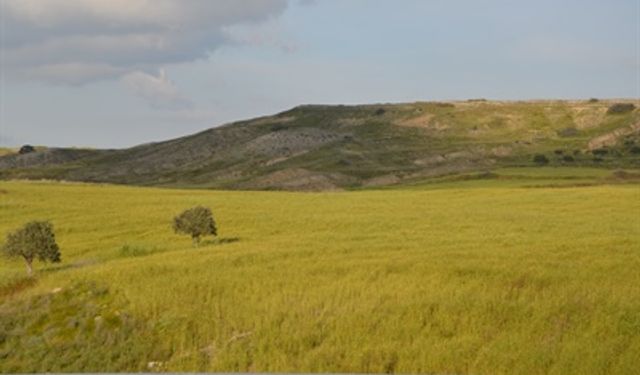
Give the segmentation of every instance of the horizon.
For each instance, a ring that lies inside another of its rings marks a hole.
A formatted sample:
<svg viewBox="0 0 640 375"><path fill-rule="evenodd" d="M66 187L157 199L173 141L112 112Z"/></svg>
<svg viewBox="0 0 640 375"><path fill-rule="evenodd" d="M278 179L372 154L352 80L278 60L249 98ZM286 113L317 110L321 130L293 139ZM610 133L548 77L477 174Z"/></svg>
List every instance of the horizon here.
<svg viewBox="0 0 640 375"><path fill-rule="evenodd" d="M614 99L636 100L640 95L640 3L628 0L605 4L596 1L557 3L549 1L513 5L503 0L491 0L480 5L470 1L442 2L406 1L401 6L393 2L277 0L239 2L232 4L167 0L155 3L144 13L130 10L123 2L63 0L47 3L7 0L0 3L0 25L3 29L0 53L0 147L15 147L28 144L62 147L123 148L175 138L238 121L270 115L304 104L350 105L463 100L478 98L500 101Z"/></svg>
<svg viewBox="0 0 640 375"><path fill-rule="evenodd" d="M493 102L516 103L520 102L524 103L557 102L580 102L594 99L605 102L613 102L618 101L623 102L636 101L640 101L640 98L622 97L617 98L546 98L518 99L502 99L480 98L458 99L425 100L421 100L402 102L388 102L341 104L317 103L307 103L301 104L268 114L258 115L254 117L238 119L196 130L190 133L184 134L171 138L142 142L128 146L116 147L100 147L84 145L61 145L39 144L30 144L0 145L1 148L17 150L22 146L28 145L36 147L53 148L86 149L101 149L122 150L139 146L153 144L189 136L220 127L233 125L239 122L256 120L262 118L267 118L299 107L312 106L325 107L340 106L365 106L388 105L399 105L411 103L462 103L474 101Z"/></svg>

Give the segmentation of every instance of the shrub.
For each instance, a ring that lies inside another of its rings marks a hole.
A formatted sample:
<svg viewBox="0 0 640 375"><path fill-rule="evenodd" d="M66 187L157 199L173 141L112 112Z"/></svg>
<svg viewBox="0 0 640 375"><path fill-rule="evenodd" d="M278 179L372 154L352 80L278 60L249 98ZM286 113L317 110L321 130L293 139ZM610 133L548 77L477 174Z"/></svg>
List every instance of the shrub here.
<svg viewBox="0 0 640 375"><path fill-rule="evenodd" d="M378 108L375 112L375 115L378 116L384 115L386 111L382 108Z"/></svg>
<svg viewBox="0 0 640 375"><path fill-rule="evenodd" d="M545 155L541 154L535 154L533 158L534 163L538 164L539 165L545 165L549 163L549 161L547 157Z"/></svg>
<svg viewBox="0 0 640 375"><path fill-rule="evenodd" d="M630 112L634 110L635 109L635 105L631 103L615 103L610 106L607 111L607 114L620 114Z"/></svg>
<svg viewBox="0 0 640 375"><path fill-rule="evenodd" d="M31 153L36 151L35 147L31 146L33 145L24 145L19 149L18 153L20 154L24 154Z"/></svg>
<svg viewBox="0 0 640 375"><path fill-rule="evenodd" d="M640 146L632 146L629 150L630 153L635 154L640 154Z"/></svg>
<svg viewBox="0 0 640 375"><path fill-rule="evenodd" d="M34 258L44 262L50 261L54 263L61 261L61 255L58 246L56 242L52 224L46 221L33 221L28 223L23 227L9 234L2 251L8 256L13 257L21 257L25 260L28 275L32 275L33 271L32 264Z"/></svg>
<svg viewBox="0 0 640 375"><path fill-rule="evenodd" d="M211 211L209 208L202 206L197 206L187 210L174 218L173 224L173 228L176 233L181 233L191 235L194 246L198 245L202 236L210 235L215 236L217 235L217 228Z"/></svg>
<svg viewBox="0 0 640 375"><path fill-rule="evenodd" d="M568 155L564 155L562 159L565 162L574 162L575 160L573 156Z"/></svg>
<svg viewBox="0 0 640 375"><path fill-rule="evenodd" d="M592 150L592 154L597 155L606 155L608 153L608 149L604 148L602 148L598 149Z"/></svg>
<svg viewBox="0 0 640 375"><path fill-rule="evenodd" d="M590 103L596 103L600 101L596 98L591 98L587 101Z"/></svg>
<svg viewBox="0 0 640 375"><path fill-rule="evenodd" d="M557 155L561 155L565 152L564 151L560 149L556 149L555 151L554 149L554 153Z"/></svg>

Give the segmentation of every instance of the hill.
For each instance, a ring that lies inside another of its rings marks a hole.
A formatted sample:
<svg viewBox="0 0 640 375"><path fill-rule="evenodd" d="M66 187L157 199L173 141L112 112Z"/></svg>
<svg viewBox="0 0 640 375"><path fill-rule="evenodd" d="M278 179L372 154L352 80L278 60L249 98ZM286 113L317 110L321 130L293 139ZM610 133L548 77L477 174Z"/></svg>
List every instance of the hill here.
<svg viewBox="0 0 640 375"><path fill-rule="evenodd" d="M62 264L36 265L36 279L26 279L23 261L0 258L0 373L39 372L168 371L485 374L636 374L640 340L640 233L637 171L612 173L603 169L546 167L491 170L492 179L434 181L395 189L316 193L183 190L73 183L0 181L0 238L31 219L51 219L62 251ZM213 208L220 235L193 249L190 238L172 232L172 216L198 203Z"/></svg>
<svg viewBox="0 0 640 375"><path fill-rule="evenodd" d="M445 103L429 102L349 106L301 106L279 114L230 124L181 138L119 150L49 149L32 154L0 156L0 178L54 179L141 185L243 189L329 190L396 184L455 173L481 171L500 166L532 166L536 154L545 155L537 160L556 166L636 167L640 165L640 109L614 105L620 101L543 101L509 102L474 100ZM639 107L640 101L625 101Z"/></svg>

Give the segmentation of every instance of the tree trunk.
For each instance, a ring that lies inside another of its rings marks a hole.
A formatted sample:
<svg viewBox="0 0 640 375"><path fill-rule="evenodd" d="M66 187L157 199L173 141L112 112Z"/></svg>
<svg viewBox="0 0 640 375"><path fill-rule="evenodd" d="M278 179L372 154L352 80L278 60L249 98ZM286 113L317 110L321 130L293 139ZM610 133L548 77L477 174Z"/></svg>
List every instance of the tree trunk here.
<svg viewBox="0 0 640 375"><path fill-rule="evenodd" d="M33 273L32 260L26 259L25 260L25 261L27 269L27 273L29 277L31 277Z"/></svg>

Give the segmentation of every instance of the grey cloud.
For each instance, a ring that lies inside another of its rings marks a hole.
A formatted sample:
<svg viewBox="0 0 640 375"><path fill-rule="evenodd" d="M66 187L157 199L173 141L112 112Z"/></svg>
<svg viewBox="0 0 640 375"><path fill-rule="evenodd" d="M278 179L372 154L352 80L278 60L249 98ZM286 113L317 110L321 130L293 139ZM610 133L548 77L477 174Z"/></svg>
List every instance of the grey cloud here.
<svg viewBox="0 0 640 375"><path fill-rule="evenodd" d="M0 48L0 64L9 78L34 80L65 84L80 84L96 80L123 77L133 73L148 74L166 65L193 61L205 58L213 51L231 40L223 29L234 25L261 22L281 13L286 8L287 0L209 1L205 0L4 0L0 2L1 21L3 25L3 42Z"/></svg>

